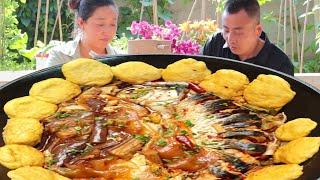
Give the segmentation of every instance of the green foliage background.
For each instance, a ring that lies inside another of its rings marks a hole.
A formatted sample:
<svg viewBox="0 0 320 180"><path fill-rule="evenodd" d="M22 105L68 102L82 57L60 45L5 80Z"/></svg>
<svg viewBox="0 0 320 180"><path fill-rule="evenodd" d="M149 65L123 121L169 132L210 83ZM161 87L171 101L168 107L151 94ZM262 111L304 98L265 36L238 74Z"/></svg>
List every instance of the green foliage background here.
<svg viewBox="0 0 320 180"><path fill-rule="evenodd" d="M1 0L1 14L0 19L2 20L1 27L2 33L0 32L2 36L0 43L1 46L0 51L1 62L0 60L0 70L16 70L35 69L35 60L34 55L39 50L38 46L34 47L33 48L36 24L36 20L38 1L36 0ZM119 16L118 31L117 33L121 43L124 41L123 35L130 39L131 35L127 29L131 24L132 21L139 20L140 15L141 3L145 6L143 17L144 20L151 21L152 17L152 0L131 0L126 2L123 6L119 7ZM73 30L74 14L68 10L67 4L67 0L64 0L62 6L61 15L63 38L64 42L72 39L71 35ZM56 1L57 0L50 0L48 23L47 41L50 41L56 17L58 7ZM172 14L168 9L169 6L174 3L172 0L161 0L158 5L158 13L161 24L164 20L172 18ZM39 26L38 41L44 42L45 13L46 11L46 1L42 0L40 21ZM59 39L59 35L58 24L56 26L53 39Z"/></svg>
<svg viewBox="0 0 320 180"><path fill-rule="evenodd" d="M143 20L145 20L149 22L152 22L152 0L132 0L128 1L125 1L125 4L118 8L120 13L119 15L118 30L118 36L124 34L130 39L131 35L127 28L131 26L131 22L134 21L138 21L140 17L141 6L141 2L144 6ZM164 20L167 20L172 18L172 13L169 9L169 6L174 4L175 1L171 0L160 0L162 1L158 1L158 8L159 24L163 24Z"/></svg>
<svg viewBox="0 0 320 180"><path fill-rule="evenodd" d="M29 60L27 60L23 57L19 55L19 50L26 49L27 33L22 33L18 26L19 22L16 14L16 10L19 6L20 1L18 2L14 0L5 0L1 2L2 6L2 14L1 18L3 18L3 23L1 28L2 29L2 40L1 47L2 51L1 55L0 70L11 70L30 69L34 69L34 64Z"/></svg>
<svg viewBox="0 0 320 180"><path fill-rule="evenodd" d="M16 14L19 20L18 27L22 32L26 32L28 36L28 41L27 48L32 48L34 43L34 38L36 25L36 21L38 1L36 0L27 0L24 2L21 1L17 3L19 7L17 9ZM64 0L62 5L61 12L62 29L63 35L63 40L67 41L71 39L71 33L73 30L73 25L74 15L68 10L67 4L67 0ZM50 0L48 23L48 27L47 40L50 40L54 25L56 18L58 6L56 0ZM42 0L40 17L39 26L38 40L43 42L44 40L45 15L46 11L46 1ZM53 39L59 39L59 34L58 25L57 23L55 30Z"/></svg>

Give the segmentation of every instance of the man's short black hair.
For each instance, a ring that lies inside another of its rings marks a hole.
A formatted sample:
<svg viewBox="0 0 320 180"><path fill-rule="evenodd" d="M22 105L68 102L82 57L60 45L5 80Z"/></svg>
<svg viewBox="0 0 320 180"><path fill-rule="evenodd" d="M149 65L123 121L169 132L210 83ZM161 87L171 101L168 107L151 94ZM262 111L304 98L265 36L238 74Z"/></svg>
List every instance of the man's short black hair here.
<svg viewBox="0 0 320 180"><path fill-rule="evenodd" d="M238 13L239 11L243 10L247 13L249 17L254 18L256 18L260 23L260 8L259 4L257 0L227 0L225 4L224 10L229 13L232 14Z"/></svg>

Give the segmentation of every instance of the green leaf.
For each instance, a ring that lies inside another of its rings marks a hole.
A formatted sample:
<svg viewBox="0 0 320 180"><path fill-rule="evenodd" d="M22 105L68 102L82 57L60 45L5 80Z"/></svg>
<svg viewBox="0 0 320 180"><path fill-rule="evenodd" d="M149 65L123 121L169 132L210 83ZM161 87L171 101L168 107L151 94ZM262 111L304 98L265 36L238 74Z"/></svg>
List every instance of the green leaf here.
<svg viewBox="0 0 320 180"><path fill-rule="evenodd" d="M39 50L41 48L35 47L29 50L21 50L20 49L19 54L25 57L30 60L34 59L36 54Z"/></svg>
<svg viewBox="0 0 320 180"><path fill-rule="evenodd" d="M164 9L159 7L158 10L158 15L161 19L166 20L171 19L172 15L170 11L164 10Z"/></svg>
<svg viewBox="0 0 320 180"><path fill-rule="evenodd" d="M133 14L132 13L132 9L131 9L128 7L121 7L120 6L119 11L122 16L127 15Z"/></svg>
<svg viewBox="0 0 320 180"><path fill-rule="evenodd" d="M306 29L307 30L311 30L315 28L316 27L312 24L307 24Z"/></svg>
<svg viewBox="0 0 320 180"><path fill-rule="evenodd" d="M28 27L31 21L31 19L29 18L21 18L20 20L25 27Z"/></svg>
<svg viewBox="0 0 320 180"><path fill-rule="evenodd" d="M274 16L273 11L267 13L264 13L262 16L263 20L268 21L266 22L270 22L277 23L278 21L277 17Z"/></svg>
<svg viewBox="0 0 320 180"><path fill-rule="evenodd" d="M152 0L141 0L140 3L144 6L146 7L151 6L153 5Z"/></svg>
<svg viewBox="0 0 320 180"><path fill-rule="evenodd" d="M267 3L267 2L271 2L271 0L258 0L258 1L260 5L261 6Z"/></svg>
<svg viewBox="0 0 320 180"><path fill-rule="evenodd" d="M14 42L9 46L9 48L15 50L13 49L18 50L26 49L27 41L28 41L28 37L26 33L22 33L24 34L18 35L14 38Z"/></svg>

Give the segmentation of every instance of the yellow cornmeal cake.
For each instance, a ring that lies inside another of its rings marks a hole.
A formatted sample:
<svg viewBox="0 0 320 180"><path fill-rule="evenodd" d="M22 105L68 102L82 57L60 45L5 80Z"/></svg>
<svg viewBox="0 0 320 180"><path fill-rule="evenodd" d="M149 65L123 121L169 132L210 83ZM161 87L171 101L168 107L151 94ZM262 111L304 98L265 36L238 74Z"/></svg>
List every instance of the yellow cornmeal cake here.
<svg viewBox="0 0 320 180"><path fill-rule="evenodd" d="M25 118L14 118L12 119L8 119L6 126L4 128L3 135L3 139L6 145L7 144L21 144L33 146L39 143L41 139L43 128L42 124L37 119Z"/></svg>
<svg viewBox="0 0 320 180"><path fill-rule="evenodd" d="M43 166L44 162L44 157L43 153L36 149L30 146L25 145L21 145L11 144L0 147L0 164L10 169L14 169L25 166Z"/></svg>
<svg viewBox="0 0 320 180"><path fill-rule="evenodd" d="M288 82L281 78L277 76L273 75L267 75L261 74L246 87L244 91L244 97L246 101L250 104L261 108L270 109L274 109L278 110L284 106L286 104L292 100L296 93L295 92L291 90L290 85Z"/></svg>
<svg viewBox="0 0 320 180"><path fill-rule="evenodd" d="M4 109L5 113L11 118L30 118L41 119L49 116L55 113L57 109L57 105L43 101L42 101L30 96L23 96L25 97L16 98L9 101L5 104Z"/></svg>
<svg viewBox="0 0 320 180"><path fill-rule="evenodd" d="M275 132L276 137L280 140L285 141L290 141L303 137L307 136L312 130L316 128L317 124L317 123L308 118L299 118L288 122L283 125L280 126Z"/></svg>
<svg viewBox="0 0 320 180"><path fill-rule="evenodd" d="M112 81L113 75L110 66L107 65L100 62L96 60L83 58L79 58L79 59L74 60L67 63L62 66L62 71L67 80L76 84L81 85L91 86L96 85L101 86L109 83Z"/></svg>
<svg viewBox="0 0 320 180"><path fill-rule="evenodd" d="M209 70L204 62L195 60L196 59L189 58L187 59L183 59L171 64L167 66L167 68L162 71L162 77L165 81L186 82L200 83L205 77L211 74L211 71Z"/></svg>
<svg viewBox="0 0 320 180"><path fill-rule="evenodd" d="M151 65L147 64L143 62L136 61L132 61L130 62L126 62L113 67L112 66L112 71L115 77L122 81L134 84L141 84L148 81L152 81L157 80L161 78L161 69L159 69Z"/></svg>
<svg viewBox="0 0 320 180"><path fill-rule="evenodd" d="M54 104L58 104L69 100L81 93L81 90L79 86L73 83L68 81L61 78L51 78L49 79L34 83L29 92L30 96L34 97L40 100L46 101Z"/></svg>
<svg viewBox="0 0 320 180"><path fill-rule="evenodd" d="M237 71L229 69L221 69L210 75L205 78L199 85L201 87L205 89L206 91L211 92L222 98L228 99L232 99L233 97L242 96L245 88L249 83L249 80L246 75Z"/></svg>
<svg viewBox="0 0 320 180"><path fill-rule="evenodd" d="M55 172L41 167L33 166L25 166L27 167L22 167L15 170L9 171L7 174L10 179L11 177L11 180L66 180L70 179L63 176L62 176Z"/></svg>
<svg viewBox="0 0 320 180"><path fill-rule="evenodd" d="M286 165L274 165L266 167L263 168L257 171L250 173L249 174L246 179L247 180L291 180L296 179L303 174L303 167L296 164L290 164Z"/></svg>
<svg viewBox="0 0 320 180"><path fill-rule="evenodd" d="M274 161L277 163L282 162L282 163L295 164L299 164L305 161L310 158L316 153L319 151L320 141L320 137L304 137L297 139L289 142L289 143L282 146L277 149L273 157L274 157Z"/></svg>

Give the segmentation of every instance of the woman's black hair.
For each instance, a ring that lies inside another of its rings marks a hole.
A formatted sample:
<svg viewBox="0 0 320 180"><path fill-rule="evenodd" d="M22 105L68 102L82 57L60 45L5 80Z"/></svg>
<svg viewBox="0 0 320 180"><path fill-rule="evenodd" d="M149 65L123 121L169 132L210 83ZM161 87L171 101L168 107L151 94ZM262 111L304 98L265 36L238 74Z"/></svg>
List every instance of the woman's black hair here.
<svg viewBox="0 0 320 180"><path fill-rule="evenodd" d="M70 9L71 9L76 12L77 17L81 17L85 22L88 18L90 18L93 13L98 7L107 6L113 6L117 8L117 7L114 1L112 0L69 0L68 4Z"/></svg>

